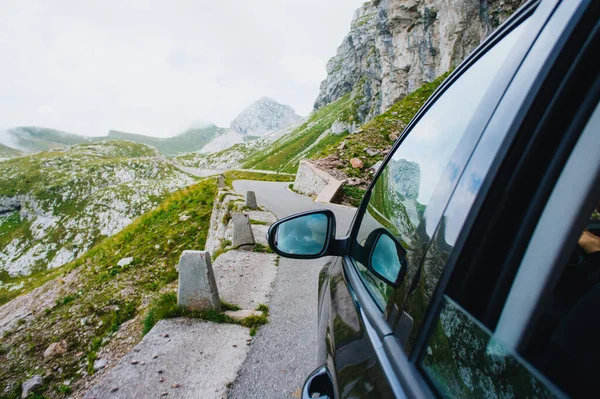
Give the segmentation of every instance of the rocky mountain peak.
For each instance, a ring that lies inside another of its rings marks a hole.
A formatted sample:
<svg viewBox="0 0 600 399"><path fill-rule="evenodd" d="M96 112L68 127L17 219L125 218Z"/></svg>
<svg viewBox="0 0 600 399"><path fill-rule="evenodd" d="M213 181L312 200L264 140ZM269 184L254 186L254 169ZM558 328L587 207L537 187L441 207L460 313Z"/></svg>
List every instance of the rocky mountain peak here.
<svg viewBox="0 0 600 399"><path fill-rule="evenodd" d="M315 109L319 109L335 101L348 93L352 93L357 108L356 113L361 122L367 121L387 110L393 104L425 83L429 82L458 65L468 54L521 4L523 0L488 0L484 1L458 0L450 2L443 0L373 0L363 4L355 13L350 31L327 66L328 77L321 84L320 93L315 103Z"/></svg>
<svg viewBox="0 0 600 399"><path fill-rule="evenodd" d="M300 119L292 107L284 105L269 97L262 97L242 111L231 123L230 129L238 133L248 135L263 135L281 128Z"/></svg>

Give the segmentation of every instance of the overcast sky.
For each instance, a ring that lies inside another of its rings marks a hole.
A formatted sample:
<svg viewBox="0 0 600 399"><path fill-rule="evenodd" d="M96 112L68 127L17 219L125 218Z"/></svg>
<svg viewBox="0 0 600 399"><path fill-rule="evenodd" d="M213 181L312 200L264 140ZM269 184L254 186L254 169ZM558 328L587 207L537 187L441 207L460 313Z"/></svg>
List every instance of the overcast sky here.
<svg viewBox="0 0 600 399"><path fill-rule="evenodd" d="M293 107L302 115L308 114L318 93L319 84L326 77L325 66L348 31L354 10L362 4L363 0L183 0L160 1L20 0L3 2L0 18L0 128L28 125L42 126L88 135L104 135L111 129L156 136L172 136L194 124L209 121L224 127L244 108L259 97L268 96Z"/></svg>

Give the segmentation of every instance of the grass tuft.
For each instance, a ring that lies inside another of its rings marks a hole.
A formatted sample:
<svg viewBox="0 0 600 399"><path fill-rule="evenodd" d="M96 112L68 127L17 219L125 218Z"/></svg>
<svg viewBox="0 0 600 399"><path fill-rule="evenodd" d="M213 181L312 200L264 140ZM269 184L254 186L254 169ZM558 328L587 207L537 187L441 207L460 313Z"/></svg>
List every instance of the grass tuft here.
<svg viewBox="0 0 600 399"><path fill-rule="evenodd" d="M270 223L254 219L250 219L250 223L254 225L270 225Z"/></svg>
<svg viewBox="0 0 600 399"><path fill-rule="evenodd" d="M268 246L264 245L260 243L256 243L254 246L254 249L253 247L252 252L261 253L273 253L272 249Z"/></svg>
<svg viewBox="0 0 600 399"><path fill-rule="evenodd" d="M235 320L221 312L215 310L201 311L195 311L189 310L177 304L177 295L171 292L162 294L152 305L147 315L144 319L142 333L144 335L148 333L160 320L179 317L187 317L219 323L227 323L238 324ZM236 306L228 304L230 306Z"/></svg>

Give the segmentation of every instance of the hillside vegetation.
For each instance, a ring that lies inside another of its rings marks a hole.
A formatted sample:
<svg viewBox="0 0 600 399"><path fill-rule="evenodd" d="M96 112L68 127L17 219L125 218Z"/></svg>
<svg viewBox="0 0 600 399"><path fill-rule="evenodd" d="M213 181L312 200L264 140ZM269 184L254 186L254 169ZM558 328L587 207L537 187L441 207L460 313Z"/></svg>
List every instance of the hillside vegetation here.
<svg viewBox="0 0 600 399"><path fill-rule="evenodd" d="M320 150L324 142L335 141L338 136L331 132L332 126L336 121L342 126L351 126L355 120L354 109L354 101L348 95L310 115L307 121L290 133L272 142L264 149L256 151L249 156L242 165L243 168L248 168L296 173L300 159L308 157ZM346 129L342 128L339 133Z"/></svg>
<svg viewBox="0 0 600 399"><path fill-rule="evenodd" d="M142 338L143 328L156 321L157 304L169 297L168 308L179 313L173 301L178 274L176 266L183 250L204 250L217 187L215 179L210 178L170 195L161 205L140 217L118 234L106 239L76 260L58 268L41 272L37 278L23 277L19 280L24 285L19 291L21 296L0 308L0 333L3 337L0 346L0 399L15 399L20 397L20 384L36 373L44 376L44 385L38 392L37 398L66 398L72 390L82 390L93 372L94 361L110 352L126 353ZM280 181L290 181L294 176L241 171L230 171L225 173L227 185L237 179ZM65 352L45 358L43 353L53 343L59 343ZM217 321L235 322L222 314L208 315ZM26 307L32 314L18 312L19 307ZM119 261L128 258L130 263L119 267ZM10 319L16 314L23 317Z"/></svg>
<svg viewBox="0 0 600 399"><path fill-rule="evenodd" d="M122 324L142 313L149 302L158 296L162 289L177 279L176 265L183 249L204 249L216 188L215 179L209 179L174 194L157 208L138 219L118 234L96 246L78 259L53 271L59 277L29 294L39 299L33 314L15 322L12 327L4 331L0 352L0 398L19 398L20 383L32 374L47 375L43 392L47 397L65 397L61 390L64 381L75 381L90 372L98 350L104 345L109 345ZM65 342L65 353L46 359L42 355L52 342ZM128 265L117 266L122 258L132 258ZM190 218L182 222L184 214ZM139 332L141 325L134 330Z"/></svg>
<svg viewBox="0 0 600 399"><path fill-rule="evenodd" d="M118 141L107 141L91 144L83 144L8 160L0 163L0 259L0 279L6 285L13 277L59 266L70 261L104 238L115 234L139 216L160 203L168 193L191 184L196 179L179 170L159 155L154 148L130 142Z"/></svg>
<svg viewBox="0 0 600 399"><path fill-rule="evenodd" d="M18 150L8 147L4 145L0 144L0 161L6 159L17 157L22 155L22 152Z"/></svg>
<svg viewBox="0 0 600 399"><path fill-rule="evenodd" d="M161 154L171 157L184 153L200 150L213 139L225 133L227 129L217 127L216 125L208 125L210 126L199 128L191 128L183 132L176 136L167 138L160 138L122 132L111 130L108 136L109 139L127 140L152 146L156 148Z"/></svg>
<svg viewBox="0 0 600 399"><path fill-rule="evenodd" d="M340 161L338 168L349 177L359 177L369 179L369 168L383 159L393 144L426 101L446 78L448 72L433 81L425 84L390 107L387 111L361 126L355 134L338 136L339 140L333 140L318 151L312 154L308 158L317 159L331 156ZM353 157L363 161L365 167L358 169L351 166L350 161ZM374 155L369 155L366 150L369 149Z"/></svg>

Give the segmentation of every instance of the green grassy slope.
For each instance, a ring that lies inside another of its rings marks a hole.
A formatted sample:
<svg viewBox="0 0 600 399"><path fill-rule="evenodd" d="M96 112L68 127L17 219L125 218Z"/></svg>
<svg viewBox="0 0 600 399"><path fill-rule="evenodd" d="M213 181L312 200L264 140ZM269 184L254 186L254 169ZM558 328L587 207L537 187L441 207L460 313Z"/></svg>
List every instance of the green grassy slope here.
<svg viewBox="0 0 600 399"><path fill-rule="evenodd" d="M158 207L140 217L118 234L101 242L76 260L56 269L41 272L36 276L19 278L23 286L19 292L22 296L36 288L35 297L44 297L53 291L55 298L46 308L34 310L33 315L19 321L3 335L0 348L0 399L15 399L20 397L20 384L33 374L45 370L44 386L37 392L39 398L67 398L69 390L62 382L70 380L75 387L85 373L93 372L93 363L104 346L121 345L115 332L126 329L127 333L120 340L132 336L131 347L157 319L182 313L174 301L175 282L178 276L176 265L183 250L203 250L206 241L213 204L217 191L216 178L209 178L173 194ZM230 171L225 173L227 184L236 179L290 181L291 176L242 171ZM43 360L43 353L52 342L67 342L66 353ZM243 320L241 324L254 329L266 321L264 315ZM169 315L160 315L160 303L169 297L167 305ZM125 257L133 257L132 263L121 268L116 264ZM218 321L234 322L220 313L211 317ZM226 304L226 308L235 309L235 304ZM127 327L121 325L135 318ZM191 217L182 222L182 215Z"/></svg>
<svg viewBox="0 0 600 399"><path fill-rule="evenodd" d="M354 102L348 94L337 101L322 108L312 114L305 123L290 133L269 144L265 149L258 150L249 156L242 165L243 167L264 170L271 170L291 173L295 173L300 159L305 158L318 151L323 140L331 141L328 135L322 136L337 121L348 124L355 120ZM334 141L340 136L332 135Z"/></svg>
<svg viewBox="0 0 600 399"><path fill-rule="evenodd" d="M238 145L208 157L212 159L241 159L241 168L267 170L295 173L302 158L319 159L331 155L338 157L342 162L341 168L348 177L360 177L368 179L368 168L382 159L393 143L394 137L398 136L433 92L448 75L444 74L431 83L427 83L395 104L385 113L362 125L353 135L346 130L334 135L330 130L335 123L347 128L351 125L356 126L359 122L357 115L358 100L349 93L333 103L321 108L310 115L306 122L289 133L272 142L261 142L261 146ZM349 160L356 157L361 158L366 166L361 169L353 169L350 165ZM365 151L366 147L380 152L376 155L368 156ZM337 149L344 142L344 149ZM358 197L362 197L361 193L353 193ZM196 155L194 161L199 163ZM187 161L186 157L181 161Z"/></svg>
<svg viewBox="0 0 600 399"><path fill-rule="evenodd" d="M0 281L11 282L10 275L27 274L63 264L81 254L104 237L114 234L137 217L157 205L167 194L192 183L196 179L177 169L159 155L155 149L141 144L114 140L89 144L83 144L11 159L0 163L0 202L14 200L12 208L0 215Z"/></svg>
<svg viewBox="0 0 600 399"><path fill-rule="evenodd" d="M228 129L220 128L214 125L201 128L192 128L187 130L176 136L168 138L159 138L111 130L107 138L124 140L128 140L153 146L162 154L168 156L175 156L184 153L201 150L208 142L226 132Z"/></svg>
<svg viewBox="0 0 600 399"><path fill-rule="evenodd" d="M21 156L22 152L4 145L0 144L0 159L6 159Z"/></svg>
<svg viewBox="0 0 600 399"><path fill-rule="evenodd" d="M340 168L348 177L361 177L369 180L368 168L384 158L384 152L389 149L395 140L427 100L449 74L444 74L432 82L425 84L390 107L387 111L361 126L357 133L343 137L339 140L322 147L319 151L311 154L309 158L318 159L330 155L338 157L342 162ZM351 158L360 158L364 164L364 168L360 169L351 168L350 162ZM366 147L380 152L376 155L370 156L365 152ZM337 148L344 142L343 149Z"/></svg>
<svg viewBox="0 0 600 399"><path fill-rule="evenodd" d="M58 298L45 309L40 309L31 320L20 322L2 338L0 354L0 398L18 398L20 384L28 375L39 372L38 366L46 367L42 354L51 343L65 340L67 344L66 353L52 358L41 394L50 397L67 397L59 391L64 380L77 381L81 376L77 371L92 364L100 347L108 344L122 323L145 311L145 305L158 297L162 289L177 278L176 266L182 250L204 248L216 189L215 179L209 179L175 193L157 208L141 217L121 232L96 246L77 260L52 271L52 277L61 276L41 288L42 292L52 289L60 291ZM117 266L119 260L126 257L133 257L133 263L124 267ZM183 214L191 217L185 221L179 220ZM55 371L54 366L62 368L62 375Z"/></svg>

